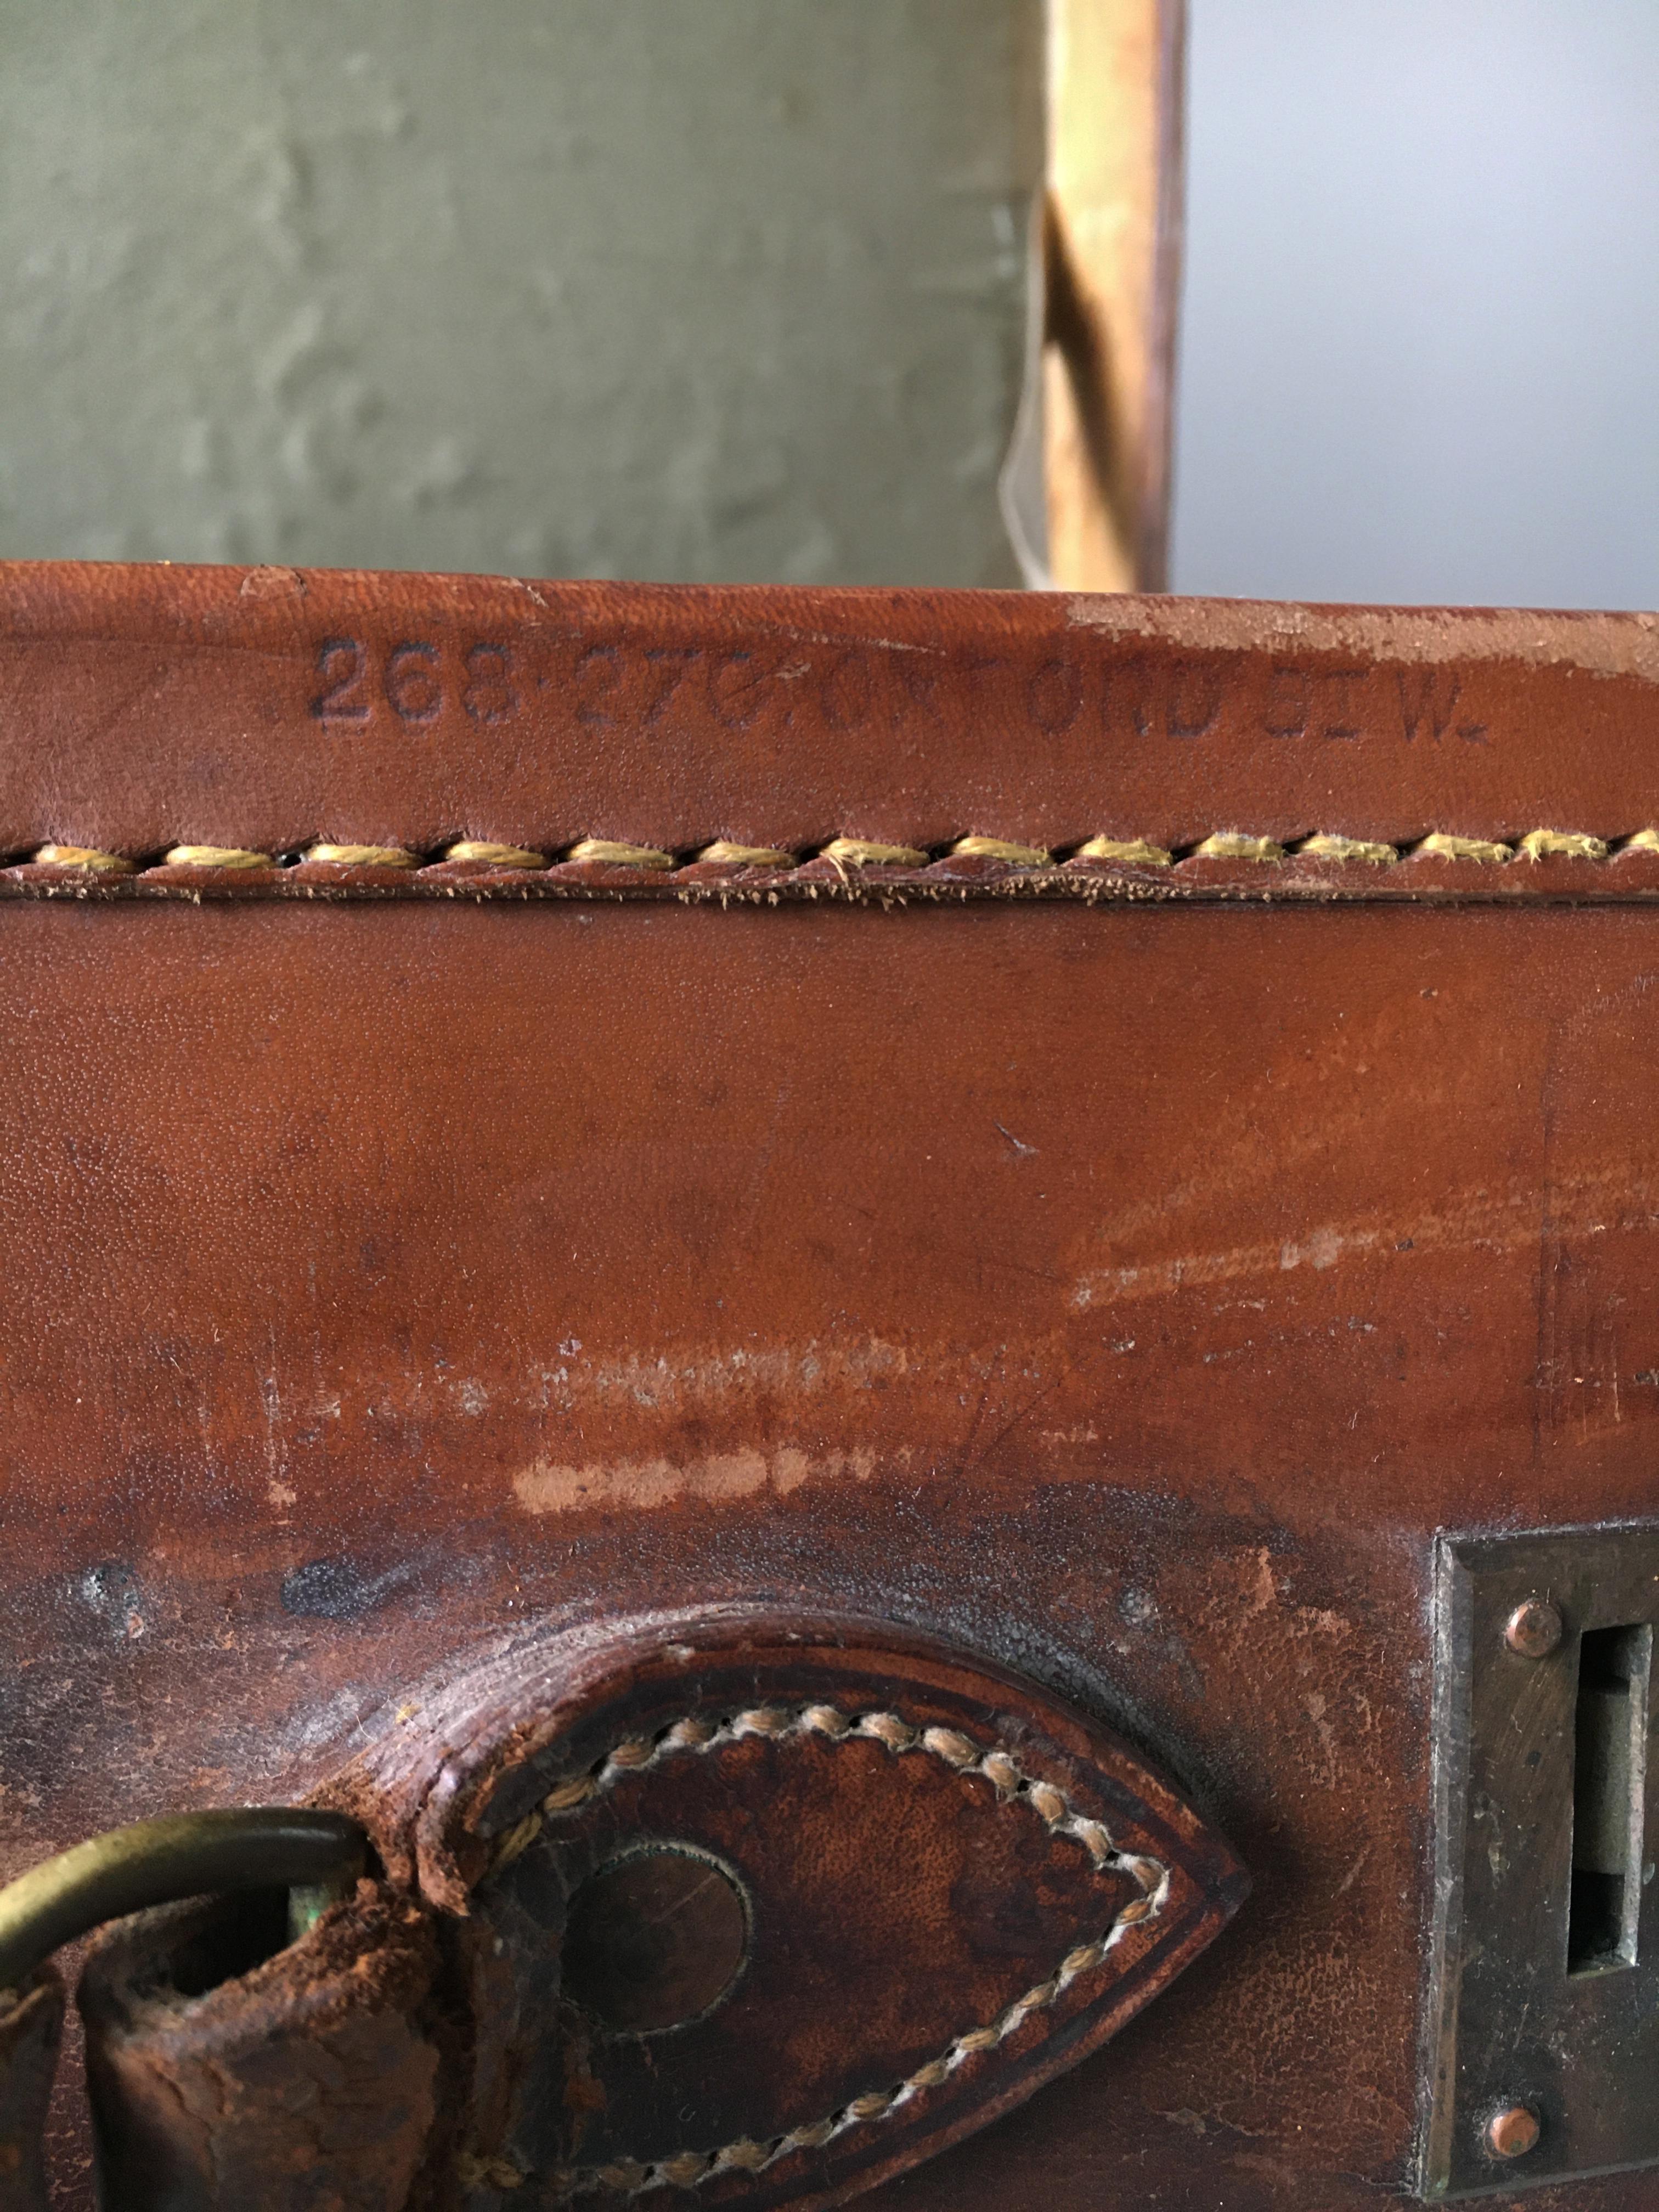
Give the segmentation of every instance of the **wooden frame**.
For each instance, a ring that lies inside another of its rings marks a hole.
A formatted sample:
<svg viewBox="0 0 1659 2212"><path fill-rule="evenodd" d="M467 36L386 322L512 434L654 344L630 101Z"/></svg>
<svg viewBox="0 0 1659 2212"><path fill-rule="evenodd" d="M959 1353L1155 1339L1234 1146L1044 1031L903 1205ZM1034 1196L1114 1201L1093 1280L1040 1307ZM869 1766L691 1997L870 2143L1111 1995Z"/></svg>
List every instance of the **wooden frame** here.
<svg viewBox="0 0 1659 2212"><path fill-rule="evenodd" d="M1048 0L1048 173L1044 248L1047 307L1043 372L1044 470L1048 569L1055 585L1088 590L1167 589L1172 384L1181 250L1184 0Z"/></svg>

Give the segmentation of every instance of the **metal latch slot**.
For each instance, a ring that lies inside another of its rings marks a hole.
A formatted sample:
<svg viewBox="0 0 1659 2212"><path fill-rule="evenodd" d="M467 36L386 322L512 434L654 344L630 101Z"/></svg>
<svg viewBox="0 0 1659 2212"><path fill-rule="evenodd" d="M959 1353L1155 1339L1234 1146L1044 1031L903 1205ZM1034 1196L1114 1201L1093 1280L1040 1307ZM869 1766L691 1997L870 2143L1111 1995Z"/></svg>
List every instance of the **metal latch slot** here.
<svg viewBox="0 0 1659 2212"><path fill-rule="evenodd" d="M1641 1624L1589 1631L1581 1637L1576 1712L1572 1867L1568 1924L1568 1968L1575 1975L1633 1966L1638 1961L1644 1832L1644 1806L1652 1627Z"/></svg>
<svg viewBox="0 0 1659 2212"><path fill-rule="evenodd" d="M1659 1528L1647 1524L1441 1540L1437 1559L1434 1771L1435 1891L1425 2039L1425 2093L1417 2189L1426 2198L1471 2196L1659 2164L1659 1885L1651 1879L1659 1842L1659 1759L1651 1755L1653 1634L1659 1621Z"/></svg>

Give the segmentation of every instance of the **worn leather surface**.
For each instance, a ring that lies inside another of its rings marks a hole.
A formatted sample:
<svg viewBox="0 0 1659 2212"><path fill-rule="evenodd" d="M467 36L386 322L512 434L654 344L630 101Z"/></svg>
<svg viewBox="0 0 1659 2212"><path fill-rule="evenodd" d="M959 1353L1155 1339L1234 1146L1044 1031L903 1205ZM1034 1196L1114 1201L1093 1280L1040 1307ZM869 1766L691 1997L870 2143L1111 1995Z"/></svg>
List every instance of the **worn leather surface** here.
<svg viewBox="0 0 1659 2212"><path fill-rule="evenodd" d="M433 1997L438 1950L430 1921L410 1899L361 1884L356 1899L333 1908L307 1938L245 1972L245 1948L258 1917L245 1898L163 1909L120 1924L94 1948L80 1985L103 2203L136 2212L398 2212L428 2201L423 2172L447 2148L437 2126L443 2025ZM279 1895L266 1908L281 1917L287 1901Z"/></svg>
<svg viewBox="0 0 1659 2212"><path fill-rule="evenodd" d="M49 1967L40 1971L22 1993L6 1992L0 2000L0 2212L44 2212L48 2201L45 2156L45 2126L61 2039L64 1994L56 1973Z"/></svg>
<svg viewBox="0 0 1659 2212"><path fill-rule="evenodd" d="M17 898L0 906L3 1103L6 1857L11 1869L122 1816L308 1788L395 1719L410 1686L517 1621L742 1598L927 1626L1060 1691L1144 1750L1239 1850L1256 1889L1226 1942L1100 2056L895 2188L910 2212L1018 2203L1356 2212L1403 2191L1418 2123L1419 1970L1428 1912L1428 1566L1433 1530L1653 1516L1658 1362L1652 918L1639 904L1237 902L732 902ZM0 758L14 852L46 833L152 853L181 835L276 847L309 836L574 836L945 838L971 829L1054 845L1099 830L1627 835L1650 819L1649 626L1642 618L1321 614L1121 601L1087 621L1066 601L629 595L437 582L33 572L10 580L11 719ZM929 647L947 707L831 732L817 707L732 730L694 685L684 721L578 725L568 686L515 738L447 705L430 731L380 717L336 733L308 718L319 607L412 638L524 599L711 653L871 635ZM1230 672L1213 722L1193 736L1100 714L1041 744L969 665L1018 650L1096 678L1200 653ZM1264 728L1279 654L1359 651L1370 640L1358 737ZM1441 737L1402 734L1400 680L1431 673L1461 688ZM1634 2212L1653 2185L1639 2174L1532 2196L1534 2206Z"/></svg>

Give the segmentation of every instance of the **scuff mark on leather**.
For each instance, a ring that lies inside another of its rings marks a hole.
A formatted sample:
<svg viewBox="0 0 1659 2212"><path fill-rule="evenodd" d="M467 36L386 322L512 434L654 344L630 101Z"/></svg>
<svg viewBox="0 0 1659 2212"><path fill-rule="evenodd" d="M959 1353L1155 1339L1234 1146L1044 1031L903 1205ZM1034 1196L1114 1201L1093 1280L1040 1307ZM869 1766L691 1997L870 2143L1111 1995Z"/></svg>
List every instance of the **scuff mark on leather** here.
<svg viewBox="0 0 1659 2212"><path fill-rule="evenodd" d="M783 1497L814 1480L863 1482L875 1472L876 1455L869 1449L812 1455L790 1445L771 1450L745 1449L678 1464L665 1458L596 1462L576 1466L539 1457L514 1476L513 1490L520 1505L533 1515L605 1507L653 1508L690 1498L704 1501L750 1497L767 1491Z"/></svg>

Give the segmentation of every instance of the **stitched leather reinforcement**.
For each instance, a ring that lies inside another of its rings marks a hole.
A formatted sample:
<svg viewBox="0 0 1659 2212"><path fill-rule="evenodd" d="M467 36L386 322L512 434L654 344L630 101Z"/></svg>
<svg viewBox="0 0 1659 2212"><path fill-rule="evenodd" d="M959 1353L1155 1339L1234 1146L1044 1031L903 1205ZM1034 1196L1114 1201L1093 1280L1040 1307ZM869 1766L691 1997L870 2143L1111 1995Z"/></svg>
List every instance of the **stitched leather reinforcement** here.
<svg viewBox="0 0 1659 2212"><path fill-rule="evenodd" d="M1194 844L1170 848L1142 837L1102 836L1045 849L973 833L935 851L842 836L807 851L725 841L677 852L590 837L560 854L464 839L428 855L402 848L330 842L276 855L235 847L173 846L153 865L128 854L64 844L41 846L30 859L0 867L0 897L81 903L160 900L200 905L246 899L330 903L676 902L688 906L763 909L811 902L890 908L1007 900L1100 905L1145 902L1517 904L1659 902L1659 829L1615 837L1542 828L1507 841L1436 831L1404 846L1326 832L1285 841L1245 830L1216 830Z"/></svg>
<svg viewBox="0 0 1659 2212"><path fill-rule="evenodd" d="M809 850L738 844L725 840L678 853L592 836L556 854L518 845L462 841L428 854L384 845L319 842L283 854L181 841L149 860L94 848L47 842L6 871L45 869L108 882L181 870L216 872L326 867L348 873L366 870L382 883L388 875L417 876L434 867L526 875L564 867L622 868L663 877L690 869L790 872L822 860L848 873L872 868L919 870L947 860L991 861L1017 871L1045 870L1074 862L1121 868L1170 868L1193 859L1275 865L1297 859L1369 868L1396 866L1414 860L1454 860L1489 866L1523 860L1616 860L1627 854L1659 853L1659 828L1608 834L1538 828L1518 837L1480 837L1436 830L1400 844L1323 831L1287 841L1238 829L1218 829L1185 846L1170 847L1143 836L1097 835L1044 848L971 832L934 851L842 836Z"/></svg>
<svg viewBox="0 0 1659 2212"><path fill-rule="evenodd" d="M991 2021L970 2027L899 2083L855 2096L835 2111L763 2142L741 2139L711 2150L687 2149L651 2162L626 2160L568 2170L555 2179L562 2196L574 2197L605 2190L633 2197L665 2186L691 2187L732 2172L759 2172L793 2152L818 2149L850 2128L876 2123L944 2081L975 2056L994 2050L1103 1961L1131 1928L1158 1917L1170 1896L1170 1869L1159 1860L1119 1851L1105 1824L1077 1813L1065 1792L1051 1781L1030 1775L1010 1753L945 1727L917 1728L890 1710L850 1715L823 1703L798 1707L759 1706L714 1720L693 1714L651 1736L622 1739L594 1765L556 1784L529 1814L501 1836L489 1871L498 1872L522 1854L552 1820L576 1813L624 1778L636 1777L680 1754L708 1755L745 1737L817 1737L832 1743L874 1740L895 1757L917 1753L934 1759L965 1778L989 1782L999 1800L1027 1807L1050 1835L1077 1843L1099 1873L1127 1874L1140 1893L1121 1909L1101 1936L1069 1951L1047 1978L1024 1992ZM468 2161L496 2187L514 2187L528 2178L500 2161Z"/></svg>

